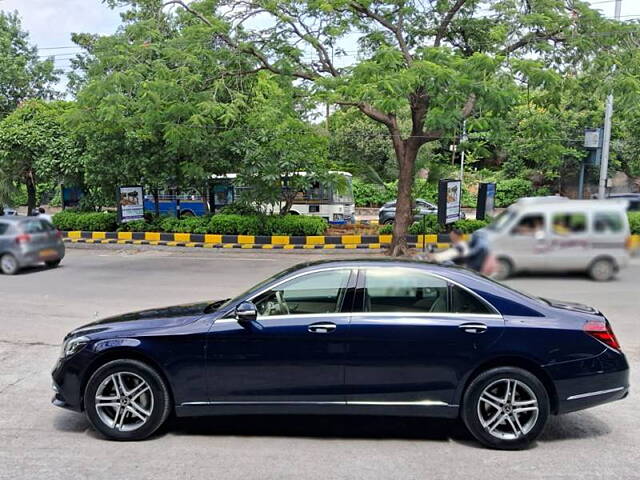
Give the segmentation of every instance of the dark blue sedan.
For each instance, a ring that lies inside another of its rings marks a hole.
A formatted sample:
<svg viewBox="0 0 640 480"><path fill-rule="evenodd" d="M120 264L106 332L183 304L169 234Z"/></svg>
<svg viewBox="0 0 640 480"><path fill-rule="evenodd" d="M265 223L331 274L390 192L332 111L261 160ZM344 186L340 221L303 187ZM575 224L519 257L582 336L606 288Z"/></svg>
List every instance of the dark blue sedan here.
<svg viewBox="0 0 640 480"><path fill-rule="evenodd" d="M526 448L542 432L549 415L575 411L626 397L629 389L629 366L607 319L595 309L582 305L534 298L466 270L409 261L386 260L357 260L310 263L288 269L231 300L143 311L103 320L72 331L65 339L62 354L53 371L54 404L85 413L94 427L108 438L118 440L143 440L159 428L172 411L179 416L242 414L364 414L461 418L472 434L485 446L506 449Z"/></svg>

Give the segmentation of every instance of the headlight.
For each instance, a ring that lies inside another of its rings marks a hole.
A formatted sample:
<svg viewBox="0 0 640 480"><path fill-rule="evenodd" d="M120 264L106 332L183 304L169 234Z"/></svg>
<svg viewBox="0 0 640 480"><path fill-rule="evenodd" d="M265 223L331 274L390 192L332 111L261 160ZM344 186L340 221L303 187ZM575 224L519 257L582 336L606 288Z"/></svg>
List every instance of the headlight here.
<svg viewBox="0 0 640 480"><path fill-rule="evenodd" d="M61 354L61 357L67 357L72 355L76 353L84 347L91 340L87 337L83 336L74 337L64 342Z"/></svg>

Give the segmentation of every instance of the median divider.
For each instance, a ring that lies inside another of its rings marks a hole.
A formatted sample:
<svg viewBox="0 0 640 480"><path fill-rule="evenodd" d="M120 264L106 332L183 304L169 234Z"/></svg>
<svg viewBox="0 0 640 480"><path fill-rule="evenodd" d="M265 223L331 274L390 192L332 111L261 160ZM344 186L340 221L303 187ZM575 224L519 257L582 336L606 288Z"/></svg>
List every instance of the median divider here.
<svg viewBox="0 0 640 480"><path fill-rule="evenodd" d="M137 232L106 232L68 231L63 233L64 241L68 243L109 244L154 245L201 248L278 249L378 249L387 248L392 240L392 235L352 235L330 236L286 236L278 235L270 236L248 235L197 234L183 233ZM447 248L450 244L449 234L433 234L431 235L408 235L407 240L410 247L419 248L432 245L437 248Z"/></svg>

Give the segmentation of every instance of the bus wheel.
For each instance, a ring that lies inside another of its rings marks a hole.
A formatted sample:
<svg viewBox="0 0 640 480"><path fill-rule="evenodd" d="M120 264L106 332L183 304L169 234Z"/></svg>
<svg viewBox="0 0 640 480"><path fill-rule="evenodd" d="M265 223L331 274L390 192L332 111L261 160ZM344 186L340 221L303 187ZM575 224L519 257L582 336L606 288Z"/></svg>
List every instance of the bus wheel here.
<svg viewBox="0 0 640 480"><path fill-rule="evenodd" d="M181 218L193 217L195 216L193 212L189 210L186 210L181 212Z"/></svg>

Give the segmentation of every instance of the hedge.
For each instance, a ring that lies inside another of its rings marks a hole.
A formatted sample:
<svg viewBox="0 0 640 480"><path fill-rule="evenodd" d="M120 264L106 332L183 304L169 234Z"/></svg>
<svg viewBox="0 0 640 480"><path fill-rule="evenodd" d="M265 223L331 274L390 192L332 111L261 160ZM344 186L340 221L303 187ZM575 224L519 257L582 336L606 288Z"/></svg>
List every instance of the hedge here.
<svg viewBox="0 0 640 480"><path fill-rule="evenodd" d="M444 233L448 230L437 222L437 215L429 215L424 218L426 219L413 223L409 228L409 233L413 235L424 234L431 234ZM475 231L488 225L489 221L470 219L463 219L448 225L451 229L455 228L467 234L472 233ZM393 225L385 225L380 227L379 234L389 234L393 233Z"/></svg>
<svg viewBox="0 0 640 480"><path fill-rule="evenodd" d="M245 216L233 214L221 214L199 217L189 217L181 219L166 216L148 221L144 220L130 222L117 226L115 213L81 213L70 211L65 211L55 215L52 220L59 230L106 231L121 231L154 232L241 235L276 235L309 236L324 234L328 226L327 222L319 217L291 215L284 216L270 215L255 215Z"/></svg>
<svg viewBox="0 0 640 480"><path fill-rule="evenodd" d="M640 212L629 212L628 214L631 233L640 235Z"/></svg>

